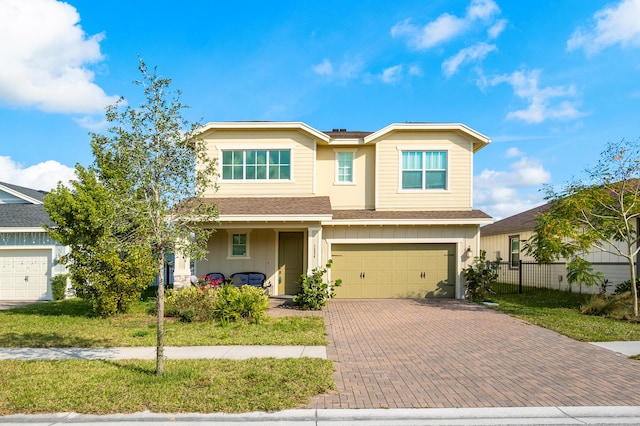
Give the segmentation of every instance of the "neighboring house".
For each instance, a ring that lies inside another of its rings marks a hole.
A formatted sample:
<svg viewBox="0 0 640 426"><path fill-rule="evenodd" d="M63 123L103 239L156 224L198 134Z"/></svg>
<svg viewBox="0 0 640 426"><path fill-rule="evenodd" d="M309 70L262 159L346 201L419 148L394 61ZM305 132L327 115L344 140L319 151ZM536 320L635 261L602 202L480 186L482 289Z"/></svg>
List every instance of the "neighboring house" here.
<svg viewBox="0 0 640 426"><path fill-rule="evenodd" d="M516 270L519 266L519 261L528 262L535 262L534 258L523 252L523 243L533 235L536 222L536 216L549 210L549 204L545 204L529 210L495 222L480 228L481 237L480 248L486 252L487 260L494 260L499 257L506 263L505 267ZM625 258L598 250L594 250L583 257L593 264L594 270L602 272L611 285L609 291L613 290L615 285L630 278L629 265ZM567 260L562 260L553 264L548 271L553 288L565 290L570 288L566 276L566 266ZM596 292L600 289L593 287L589 288L580 289L586 292ZM577 291L578 289L575 284L571 289ZM514 273L510 277L518 277Z"/></svg>
<svg viewBox="0 0 640 426"><path fill-rule="evenodd" d="M336 289L337 298L441 297L460 298L464 293L461 271L479 250L479 226L493 222L488 215L472 208L473 154L490 142L489 138L462 124L406 123L392 124L375 132L356 132L337 129L325 133L300 122L218 122L205 125L199 135L218 164L217 190L213 188L205 195L207 201L218 205L219 223L203 224L216 229L208 243L209 259L195 263L196 275L219 272L227 276L236 272L263 272L271 295L290 295L297 292L300 275L325 266L329 259L333 260L330 279L342 279L342 286ZM175 283L185 283L189 275L189 260L180 258L175 263Z"/></svg>
<svg viewBox="0 0 640 426"><path fill-rule="evenodd" d="M43 206L44 192L0 182L0 300L51 300L51 279L54 275L65 272L64 265L57 264L56 260L65 253L65 248L50 238L41 226L53 224Z"/></svg>

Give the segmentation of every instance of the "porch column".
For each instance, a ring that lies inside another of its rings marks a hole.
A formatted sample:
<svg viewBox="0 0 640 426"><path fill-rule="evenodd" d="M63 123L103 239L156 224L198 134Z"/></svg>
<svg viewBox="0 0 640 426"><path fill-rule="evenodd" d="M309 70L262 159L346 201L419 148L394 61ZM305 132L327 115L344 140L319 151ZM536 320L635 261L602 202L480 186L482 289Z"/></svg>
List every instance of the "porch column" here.
<svg viewBox="0 0 640 426"><path fill-rule="evenodd" d="M190 262L190 258L181 254L176 252L174 259L174 289L178 289L190 286L191 284L190 280L191 274Z"/></svg>
<svg viewBox="0 0 640 426"><path fill-rule="evenodd" d="M307 255L308 253L307 264L307 274L311 273L312 269L322 266L321 246L322 228L320 227L309 227L308 230Z"/></svg>

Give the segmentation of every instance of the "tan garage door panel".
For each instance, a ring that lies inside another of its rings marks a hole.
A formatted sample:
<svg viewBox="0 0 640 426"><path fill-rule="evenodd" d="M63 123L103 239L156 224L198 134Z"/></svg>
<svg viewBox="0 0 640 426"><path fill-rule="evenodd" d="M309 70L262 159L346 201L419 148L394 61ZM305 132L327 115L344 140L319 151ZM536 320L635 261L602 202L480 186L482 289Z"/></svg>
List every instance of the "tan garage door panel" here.
<svg viewBox="0 0 640 426"><path fill-rule="evenodd" d="M45 300L50 299L48 288L51 250L0 250L0 300Z"/></svg>
<svg viewBox="0 0 640 426"><path fill-rule="evenodd" d="M336 297L345 298L396 298L455 297L455 244L399 244L333 244L332 249L332 257L333 261L332 274L333 279L341 278L343 283L341 287L336 288Z"/></svg>

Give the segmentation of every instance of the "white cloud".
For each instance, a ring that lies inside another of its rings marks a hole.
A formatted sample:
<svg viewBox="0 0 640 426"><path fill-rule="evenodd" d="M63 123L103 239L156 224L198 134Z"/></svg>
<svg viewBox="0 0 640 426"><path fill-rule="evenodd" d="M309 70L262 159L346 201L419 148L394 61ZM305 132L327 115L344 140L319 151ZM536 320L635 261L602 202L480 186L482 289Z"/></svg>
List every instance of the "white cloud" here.
<svg viewBox="0 0 640 426"><path fill-rule="evenodd" d="M447 60L441 65L445 76L450 77L457 72L460 66L466 63L484 60L483 59L490 53L498 48L494 45L482 42L461 50L455 55Z"/></svg>
<svg viewBox="0 0 640 426"><path fill-rule="evenodd" d="M507 158L519 157L509 165L508 170L493 170L485 169L478 175L474 177L474 207L483 210L492 215L498 220L540 205L544 202L543 197L539 190L543 185L551 181L551 175L538 160L528 158L516 148L509 148L506 153Z"/></svg>
<svg viewBox="0 0 640 426"><path fill-rule="evenodd" d="M317 74L324 76L331 75L334 73L332 62L327 59L324 59L323 62L313 67L313 71Z"/></svg>
<svg viewBox="0 0 640 426"><path fill-rule="evenodd" d="M496 39L506 28L506 26L508 22L506 19L500 19L487 30L487 33L490 39Z"/></svg>
<svg viewBox="0 0 640 426"><path fill-rule="evenodd" d="M382 72L381 79L385 83L390 84L399 81L402 77L402 75L404 68L402 65L396 65L386 69Z"/></svg>
<svg viewBox="0 0 640 426"><path fill-rule="evenodd" d="M50 160L26 167L22 164L16 162L7 156L0 156L0 181L39 190L43 190L48 191L56 187L57 183L60 181L65 184L75 179L75 170L56 161Z"/></svg>
<svg viewBox="0 0 640 426"><path fill-rule="evenodd" d="M530 123L540 123L548 119L572 119L585 115L577 109L576 90L574 86L555 86L539 87L539 80L541 71L537 69L529 71L517 71L510 74L493 77L488 83L493 86L503 83L509 84L513 89L516 96L526 101L529 106L525 109L509 112L506 118L520 120ZM557 97L562 100L554 102Z"/></svg>
<svg viewBox="0 0 640 426"><path fill-rule="evenodd" d="M2 0L0 4L0 55L2 62L0 69L0 100L10 105L33 107L46 112L77 113L92 113L101 112L105 106L115 102L117 97L107 95L94 81L94 74L87 66L105 60L99 48L104 35L100 34L88 36L79 25L80 18L75 8L71 5L53 0Z"/></svg>
<svg viewBox="0 0 640 426"><path fill-rule="evenodd" d="M74 117L73 120L80 126L91 131L95 132L102 129L106 127L108 123L104 117L97 119L93 116L84 116L80 117Z"/></svg>
<svg viewBox="0 0 640 426"><path fill-rule="evenodd" d="M325 58L321 63L312 67L313 72L329 80L335 80L343 83L349 80L360 77L364 63L360 58L345 56L342 62L336 68L331 60Z"/></svg>
<svg viewBox="0 0 640 426"><path fill-rule="evenodd" d="M493 0L472 0L467 9L464 17L459 17L446 13L442 14L434 20L422 26L414 25L410 19L406 19L393 26L390 33L393 37L406 39L409 46L414 49L419 50L427 50L462 35L471 29L476 28L478 21L482 21L492 25L493 18L500 13L500 9Z"/></svg>
<svg viewBox="0 0 640 426"><path fill-rule="evenodd" d="M511 148L509 148L505 154L505 157L509 158L520 157L524 155L525 154L518 149L519 148L513 147Z"/></svg>
<svg viewBox="0 0 640 426"><path fill-rule="evenodd" d="M633 47L640 46L640 0L623 0L616 5L611 7L605 7L594 14L593 20L595 21L590 28L586 29L580 28L576 29L570 38L567 42L567 49L571 51L583 48L588 55L593 54L604 48L618 44L623 47Z"/></svg>
<svg viewBox="0 0 640 426"><path fill-rule="evenodd" d="M420 66L416 65L413 65L409 67L409 75L412 76L421 77L423 74L423 72Z"/></svg>

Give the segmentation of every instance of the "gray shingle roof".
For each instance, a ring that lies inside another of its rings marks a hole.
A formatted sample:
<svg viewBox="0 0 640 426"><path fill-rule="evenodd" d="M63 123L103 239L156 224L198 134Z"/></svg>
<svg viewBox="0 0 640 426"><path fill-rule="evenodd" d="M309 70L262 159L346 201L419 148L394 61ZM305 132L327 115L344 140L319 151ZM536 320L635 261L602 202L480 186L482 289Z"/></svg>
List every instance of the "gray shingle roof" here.
<svg viewBox="0 0 640 426"><path fill-rule="evenodd" d="M54 225L42 204L20 203L15 204L0 204L0 228L5 228L40 227L43 225ZM44 201L44 196L46 192L31 189L7 183L0 182L0 185L23 194L39 201Z"/></svg>
<svg viewBox="0 0 640 426"><path fill-rule="evenodd" d="M383 220L396 219L401 220L414 219L418 220L441 219L488 219L492 217L480 210L460 211L387 211L365 210L333 210L333 220L365 219L374 220L379 219Z"/></svg>
<svg viewBox="0 0 640 426"><path fill-rule="evenodd" d="M13 190L21 193L31 198L33 198L39 201L44 201L44 196L47 192L23 187L16 185L3 182L0 182L0 185L4 186Z"/></svg>
<svg viewBox="0 0 640 426"><path fill-rule="evenodd" d="M496 222L492 224L481 227L481 236L487 236L533 230L536 224L536 217L538 214L546 212L550 206L548 203L509 217Z"/></svg>
<svg viewBox="0 0 640 426"><path fill-rule="evenodd" d="M216 204L221 215L330 215L332 211L329 196L318 196L316 197L254 197L250 198L222 197L207 198L206 201Z"/></svg>

